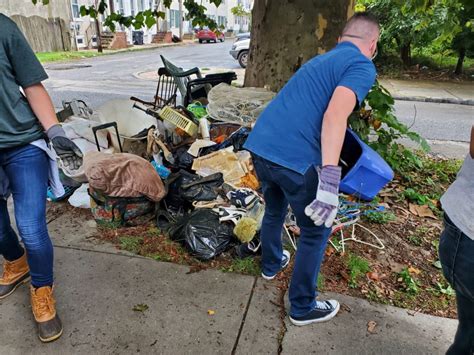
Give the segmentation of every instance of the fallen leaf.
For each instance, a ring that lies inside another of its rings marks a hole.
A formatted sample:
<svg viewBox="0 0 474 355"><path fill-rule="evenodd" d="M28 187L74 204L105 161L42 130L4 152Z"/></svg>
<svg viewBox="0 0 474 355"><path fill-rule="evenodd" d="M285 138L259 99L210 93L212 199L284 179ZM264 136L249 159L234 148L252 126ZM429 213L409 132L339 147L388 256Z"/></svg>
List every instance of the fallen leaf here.
<svg viewBox="0 0 474 355"><path fill-rule="evenodd" d="M367 330L369 333L374 334L376 333L375 328L377 325L378 324L374 321L369 321L367 325Z"/></svg>
<svg viewBox="0 0 474 355"><path fill-rule="evenodd" d="M375 281L379 281L380 279L379 274L376 272L368 272L366 275L369 279Z"/></svg>
<svg viewBox="0 0 474 355"><path fill-rule="evenodd" d="M422 271L418 269L411 266L408 269L408 270L410 274L414 274L419 275L421 272Z"/></svg>
<svg viewBox="0 0 474 355"><path fill-rule="evenodd" d="M340 274L346 281L350 280L350 276L343 270L342 271L341 269Z"/></svg>
<svg viewBox="0 0 474 355"><path fill-rule="evenodd" d="M432 265L435 267L439 269L442 269L442 266L440 260L436 260L438 261L435 261Z"/></svg>
<svg viewBox="0 0 474 355"><path fill-rule="evenodd" d="M421 217L425 217L434 219L438 219L437 218L433 213L429 206L425 205L420 206L420 205L413 204L409 203L409 209L411 213L417 216Z"/></svg>
<svg viewBox="0 0 474 355"><path fill-rule="evenodd" d="M148 305L144 304L138 304L133 307L133 311L142 312L143 312L149 309Z"/></svg>
<svg viewBox="0 0 474 355"><path fill-rule="evenodd" d="M215 311L213 310L209 310L207 311L208 315L212 315L211 316L215 314Z"/></svg>

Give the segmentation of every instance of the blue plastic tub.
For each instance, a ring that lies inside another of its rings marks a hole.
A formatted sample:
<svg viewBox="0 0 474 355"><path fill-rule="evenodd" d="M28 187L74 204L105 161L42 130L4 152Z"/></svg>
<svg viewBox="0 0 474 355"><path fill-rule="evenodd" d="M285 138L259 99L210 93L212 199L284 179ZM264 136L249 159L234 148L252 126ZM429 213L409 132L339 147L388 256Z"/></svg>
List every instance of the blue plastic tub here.
<svg viewBox="0 0 474 355"><path fill-rule="evenodd" d="M372 200L385 185L393 179L394 175L393 171L387 163L371 148L366 144L351 130L347 129L341 155L342 178L340 186L340 191L357 197L364 200Z"/></svg>

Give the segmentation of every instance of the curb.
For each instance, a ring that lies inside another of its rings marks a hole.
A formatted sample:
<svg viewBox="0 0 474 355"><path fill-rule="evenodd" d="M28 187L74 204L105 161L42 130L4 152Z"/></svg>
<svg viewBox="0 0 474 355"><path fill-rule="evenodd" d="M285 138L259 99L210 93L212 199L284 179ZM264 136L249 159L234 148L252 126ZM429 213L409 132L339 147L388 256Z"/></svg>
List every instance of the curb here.
<svg viewBox="0 0 474 355"><path fill-rule="evenodd" d="M393 95L394 100L405 101L427 102L432 103L439 103L454 104L461 105L474 106L474 100L472 99L461 99L443 98L421 97L416 97L399 96Z"/></svg>

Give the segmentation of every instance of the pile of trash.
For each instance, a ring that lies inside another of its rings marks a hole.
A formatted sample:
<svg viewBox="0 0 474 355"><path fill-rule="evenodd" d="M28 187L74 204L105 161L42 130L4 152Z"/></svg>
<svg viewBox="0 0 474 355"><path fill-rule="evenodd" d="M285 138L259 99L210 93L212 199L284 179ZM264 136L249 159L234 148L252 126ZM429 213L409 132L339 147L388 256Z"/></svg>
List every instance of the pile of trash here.
<svg viewBox="0 0 474 355"><path fill-rule="evenodd" d="M172 240L181 243L195 257L201 260L209 260L232 248L236 256L241 258L257 255L260 247L259 234L265 208L264 202L259 192L260 185L254 170L250 153L244 150L243 146L259 113L275 94L261 89L238 89L222 83L211 90L207 100L193 102L187 108L166 106L158 110L127 100L112 100L93 112L84 102L76 101L63 104L68 115L62 124L68 136L76 143L84 153L84 165L77 171L60 170L60 176L67 194L55 197L50 189L47 196L53 201L67 200L75 207L90 208L97 223L118 226L127 226L148 223L152 218L158 227Z"/></svg>

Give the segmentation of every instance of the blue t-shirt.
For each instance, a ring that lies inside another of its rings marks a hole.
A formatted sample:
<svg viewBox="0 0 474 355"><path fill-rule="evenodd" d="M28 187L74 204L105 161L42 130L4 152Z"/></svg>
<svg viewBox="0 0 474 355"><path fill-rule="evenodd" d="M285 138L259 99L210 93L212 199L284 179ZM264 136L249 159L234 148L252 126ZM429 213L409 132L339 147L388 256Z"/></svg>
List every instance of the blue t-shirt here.
<svg viewBox="0 0 474 355"><path fill-rule="evenodd" d="M341 42L333 49L327 53L315 57L303 65L281 90L259 117L244 146L248 150L263 158L302 174L311 166L321 164L321 136L322 120L330 100L337 86L342 86L351 89L355 94L360 105L374 83L376 75L376 71L372 61L365 57L355 45L349 42Z"/></svg>

